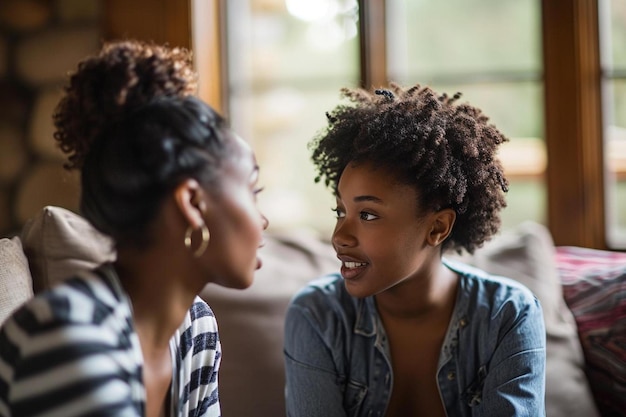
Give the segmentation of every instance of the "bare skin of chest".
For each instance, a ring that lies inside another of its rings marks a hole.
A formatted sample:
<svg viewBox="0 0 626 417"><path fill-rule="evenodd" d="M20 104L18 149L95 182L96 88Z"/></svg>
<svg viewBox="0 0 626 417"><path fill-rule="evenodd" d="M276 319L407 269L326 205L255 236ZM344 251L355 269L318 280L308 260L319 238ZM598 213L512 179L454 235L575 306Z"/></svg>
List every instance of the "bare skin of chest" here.
<svg viewBox="0 0 626 417"><path fill-rule="evenodd" d="M385 325L390 345L394 378L391 398L385 417L416 416L445 417L445 413L438 389L436 379L437 365L445 333L445 329L426 326L422 330L415 326L397 325Z"/></svg>

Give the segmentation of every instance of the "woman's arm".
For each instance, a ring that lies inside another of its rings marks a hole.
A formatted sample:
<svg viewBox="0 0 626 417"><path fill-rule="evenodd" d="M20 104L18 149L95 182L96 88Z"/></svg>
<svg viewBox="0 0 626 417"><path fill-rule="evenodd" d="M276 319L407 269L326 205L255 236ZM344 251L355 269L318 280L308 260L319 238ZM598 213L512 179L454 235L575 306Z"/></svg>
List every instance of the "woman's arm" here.
<svg viewBox="0 0 626 417"><path fill-rule="evenodd" d="M218 374L221 363L222 354L216 318L208 305L201 298L197 298L173 338L176 366L175 374L180 379L177 381L179 401L177 415L186 416L219 417L221 413L218 385Z"/></svg>
<svg viewBox="0 0 626 417"><path fill-rule="evenodd" d="M542 311L538 301L534 299L519 311L512 324L508 329L501 329L504 333L485 372L484 384L480 404L476 404L476 416L521 416L536 417L545 416L545 377L546 343L545 329Z"/></svg>
<svg viewBox="0 0 626 417"><path fill-rule="evenodd" d="M311 316L301 306L291 304L287 311L285 327L285 344L284 349L286 372L286 408L288 417L346 417L348 413L344 412L344 391L345 379L337 372L331 351L321 335L320 329Z"/></svg>
<svg viewBox="0 0 626 417"><path fill-rule="evenodd" d="M16 417L56 416L61 417L90 416L141 416L142 404L134 393L142 389L140 382L140 368L132 353L131 340L123 340L124 334L115 334L99 326L84 323L54 322L38 323L34 311L24 308L4 324L0 336L0 415Z"/></svg>

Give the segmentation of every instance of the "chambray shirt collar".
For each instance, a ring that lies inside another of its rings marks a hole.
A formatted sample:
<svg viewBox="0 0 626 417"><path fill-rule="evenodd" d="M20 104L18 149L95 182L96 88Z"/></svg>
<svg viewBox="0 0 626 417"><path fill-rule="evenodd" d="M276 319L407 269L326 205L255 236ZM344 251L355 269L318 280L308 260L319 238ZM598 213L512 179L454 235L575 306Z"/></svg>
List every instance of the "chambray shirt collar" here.
<svg viewBox="0 0 626 417"><path fill-rule="evenodd" d="M465 271L457 266L454 261L442 257L442 262L446 267L459 274L459 280L456 300L454 309L444 341L439 360L440 367L452 358L458 345L458 338L459 332L469 324L470 318L468 314L469 303L468 298L463 296L466 285L465 278L467 266L465 266ZM375 302L375 298L372 296L357 300L357 314L354 327L354 333L362 336L371 337L384 335L383 329L377 329L381 325Z"/></svg>
<svg viewBox="0 0 626 417"><path fill-rule="evenodd" d="M377 335L377 309L376 309L374 297L373 296L358 300L357 311L357 315L354 327L354 333L360 335L369 337Z"/></svg>
<svg viewBox="0 0 626 417"><path fill-rule="evenodd" d="M457 287L457 294L454 309L442 347L438 364L440 368L453 357L458 345L459 333L468 326L470 318L468 313L469 309L469 298L466 296L467 292L467 266L465 270L446 258L442 258L442 261L445 266L458 274L459 279Z"/></svg>

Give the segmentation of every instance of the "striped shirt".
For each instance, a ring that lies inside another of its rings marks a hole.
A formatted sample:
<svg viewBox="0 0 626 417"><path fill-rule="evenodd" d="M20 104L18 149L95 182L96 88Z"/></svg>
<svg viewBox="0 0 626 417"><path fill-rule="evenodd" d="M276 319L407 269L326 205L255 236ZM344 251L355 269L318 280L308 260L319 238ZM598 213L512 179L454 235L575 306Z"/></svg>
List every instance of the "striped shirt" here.
<svg viewBox="0 0 626 417"><path fill-rule="evenodd" d="M112 265L107 264L94 271L82 274L28 301L4 323L0 332L0 417L145 416L146 391L142 378L142 353L138 336L133 326L130 301L121 286ZM220 416L217 376L221 358L221 350L215 317L207 304L197 297L180 327L170 341L173 367L170 415L178 417L207 417Z"/></svg>

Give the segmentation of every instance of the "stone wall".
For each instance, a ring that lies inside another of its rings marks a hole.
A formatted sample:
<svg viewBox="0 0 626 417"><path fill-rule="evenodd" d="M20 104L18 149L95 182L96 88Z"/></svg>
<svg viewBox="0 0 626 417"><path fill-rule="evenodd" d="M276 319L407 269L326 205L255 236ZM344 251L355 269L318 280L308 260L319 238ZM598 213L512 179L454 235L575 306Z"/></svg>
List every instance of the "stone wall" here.
<svg viewBox="0 0 626 417"><path fill-rule="evenodd" d="M7 236L18 232L26 220L31 217L46 205L57 205L73 210L77 209L79 190L77 173L68 171L63 168L64 157L53 139L52 113L59 99L69 71L73 70L81 59L97 51L100 45L101 33L102 0L0 0L0 236Z"/></svg>

